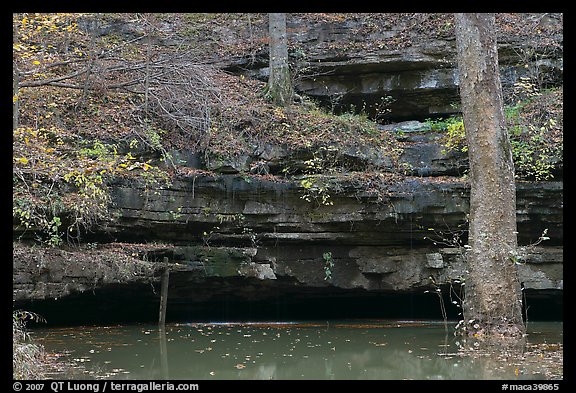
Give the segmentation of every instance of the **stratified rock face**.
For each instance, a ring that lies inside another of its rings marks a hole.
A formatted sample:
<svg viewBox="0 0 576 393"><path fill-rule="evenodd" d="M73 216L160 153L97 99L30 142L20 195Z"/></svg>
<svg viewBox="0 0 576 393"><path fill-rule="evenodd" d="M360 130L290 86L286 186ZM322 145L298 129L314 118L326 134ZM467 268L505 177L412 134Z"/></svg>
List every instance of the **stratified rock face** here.
<svg viewBox="0 0 576 393"><path fill-rule="evenodd" d="M466 268L461 249L451 247L458 238L466 242L466 215L468 208L468 188L464 182L412 177L389 186L387 200L379 200L369 192L357 189L343 177L340 190L331 195L332 206L303 201L303 189L292 182L273 182L256 176L222 175L216 176L181 176L169 188L150 191L136 185L119 183L113 186L114 216L104 232L92 234L94 242L113 241L118 250L126 243L129 256L112 259L106 246L76 255L62 251L28 251L21 245L17 246L14 262L14 299L19 306L33 299L50 299L105 288L125 288L122 296L148 301L157 297L159 271L166 266L171 268L169 298L179 310L189 306L197 309L232 298L236 301L260 301L283 297L344 293L418 293L446 286L458 286L465 281ZM563 289L562 245L562 182L518 183L518 216L520 245L535 242L547 227L552 246L530 248L518 268L524 288L545 291ZM146 277L155 283L156 287L142 285ZM327 263L325 253L330 253L331 267ZM141 276L144 265L149 274ZM153 244L144 251L142 244Z"/></svg>
<svg viewBox="0 0 576 393"><path fill-rule="evenodd" d="M294 52L299 72L296 87L298 91L323 103L328 107L348 111L352 108L361 109L370 115L386 121L419 120L432 117L445 116L459 112L458 77L454 36L452 32L453 24L446 16L430 14L417 14L403 19L394 14L366 15L340 21L336 20L320 23L294 15L288 18L289 42L295 47ZM508 89L524 77L533 77L535 72L544 77L549 86L562 84L563 70L561 46L537 45L531 49L531 55L527 55L520 37L503 33L498 36L502 86ZM267 63L244 57L231 62L226 67L233 70L242 69L245 74L265 80L268 74ZM562 23L557 15L527 15L519 23L532 26L537 19L551 27ZM444 19L440 30L431 19ZM552 39L561 42L561 36Z"/></svg>
<svg viewBox="0 0 576 393"><path fill-rule="evenodd" d="M214 253L221 247L237 246L246 251L235 257L236 251L227 251L227 258L235 261L236 274L264 279L289 277L308 286L332 286L373 290L406 290L429 286L428 276L452 271L437 282L447 282L464 274L464 267L453 267L444 254L456 235L465 241L466 215L468 208L468 188L465 183L434 178L408 178L389 187L387 200L382 201L342 179L341 190L330 195L333 205L323 205L301 199L305 190L294 183L277 183L253 177L222 175L218 177L182 178L172 184L171 189L161 190L153 195L144 195L143 190L120 184L114 188L114 200L120 216L108 226L109 235L119 241L163 241L178 245L201 244L193 253L176 253L171 259L185 260L220 259L216 254L209 257L205 253ZM562 182L518 183L518 219L520 244L528 245L536 241L545 228L555 244L562 244ZM331 252L334 264L331 280L325 280L324 252ZM551 277L551 288L559 289L560 276ZM553 248L551 263L562 263L557 257L557 249ZM538 260L545 260L546 249L540 249ZM170 215L171 210L180 212L177 219ZM229 270L218 275L231 275ZM256 269L254 263L264 264Z"/></svg>
<svg viewBox="0 0 576 393"><path fill-rule="evenodd" d="M331 43L397 40L401 30L375 31L371 37L357 38L360 20L311 27L299 22L289 22L289 38L306 49L305 70L298 79L297 90L337 108L362 107L377 118L377 105L387 96L393 97L380 119L397 123L381 125L381 132L393 133L399 141L406 142L399 162L405 170L402 176L390 177L392 158L363 147L339 153L358 172L369 166L378 174L367 181L348 175L305 175L314 186L306 189L298 176L285 180L267 174L279 174L280 162L290 162L293 168L304 167L304 158L289 154L282 146L262 145L255 148L254 154L204 163L196 153L174 150L171 155L191 171L176 176L169 186L151 189L144 184L120 179L110 186L112 199L110 219L104 226L84 236L90 250L44 250L14 243L13 298L16 306L28 306L33 301L72 297L84 292L115 293L108 299L137 299L142 303L155 303L159 297L158 278L163 269L170 268L169 307L194 310L228 301L259 301L278 298L308 300L318 296L416 293L460 286L465 282L466 268L462 249L454 246L466 244L469 187L463 177L468 169L467 155L457 151L445 152L439 135L421 120L438 115L444 116L457 112L458 90L454 42L450 37L425 41L399 50L378 45L343 52L330 49ZM563 181L517 182L517 216L519 245L535 244L546 229L549 240L527 250L517 267L524 289L543 294L563 289ZM500 42L502 83L509 87L530 69L514 55L519 42ZM238 58L218 60L220 67L260 78L266 78L266 62ZM550 76L548 84L562 84L562 53L540 58L538 66ZM136 34L124 25L115 27L125 34ZM99 27L106 35L106 25Z"/></svg>
<svg viewBox="0 0 576 393"><path fill-rule="evenodd" d="M61 249L37 247L30 247L18 242L13 243L13 301L17 303L32 300L59 299L72 295L91 291L104 287L122 286L128 284L149 285L153 282L159 268L158 264L138 258L128 252L120 252L100 247L97 251L93 246L67 250Z"/></svg>

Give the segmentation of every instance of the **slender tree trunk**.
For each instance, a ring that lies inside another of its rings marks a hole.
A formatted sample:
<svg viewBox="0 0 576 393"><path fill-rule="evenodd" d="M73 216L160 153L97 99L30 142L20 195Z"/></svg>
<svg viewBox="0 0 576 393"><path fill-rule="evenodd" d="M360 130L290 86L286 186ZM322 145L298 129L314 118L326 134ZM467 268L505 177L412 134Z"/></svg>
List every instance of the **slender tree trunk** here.
<svg viewBox="0 0 576 393"><path fill-rule="evenodd" d="M466 135L469 150L470 172L470 186L469 248L467 255L468 275L466 279L466 294L463 307L464 322L469 334L480 337L493 338L505 337L520 338L526 333L522 315L521 290L514 261L517 254L516 209L516 197L514 171L510 143L504 116L501 84L499 73L494 14L455 14L456 38L461 98Z"/></svg>
<svg viewBox="0 0 576 393"><path fill-rule="evenodd" d="M275 104L281 106L285 106L291 103L293 96L293 90L288 61L288 51L286 27L286 14L282 13L269 13L269 33L270 37L269 60L269 66L270 72L268 84L265 91L265 96L269 98Z"/></svg>
<svg viewBox="0 0 576 393"><path fill-rule="evenodd" d="M19 126L19 71L16 63L14 60L13 65L13 130L16 130Z"/></svg>
<svg viewBox="0 0 576 393"><path fill-rule="evenodd" d="M19 71L17 61L13 58L13 130L17 129L19 125ZM13 42L15 45L17 41L18 27L14 25L13 30Z"/></svg>
<svg viewBox="0 0 576 393"><path fill-rule="evenodd" d="M145 120L148 121L149 109L149 91L150 69L150 61L151 43L150 32L148 32L148 36L146 39L146 68L145 81L144 92L145 96L144 100L144 104Z"/></svg>

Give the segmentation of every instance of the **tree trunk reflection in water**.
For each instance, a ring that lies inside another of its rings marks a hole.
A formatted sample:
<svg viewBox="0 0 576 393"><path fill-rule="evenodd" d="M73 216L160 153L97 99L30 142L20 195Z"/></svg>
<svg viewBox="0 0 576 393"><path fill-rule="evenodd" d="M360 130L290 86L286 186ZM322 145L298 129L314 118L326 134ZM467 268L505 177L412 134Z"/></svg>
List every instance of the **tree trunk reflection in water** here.
<svg viewBox="0 0 576 393"><path fill-rule="evenodd" d="M159 342L160 354L161 368L162 376L161 374L162 379L169 379L168 357L167 352L167 345L165 325L161 325L159 329Z"/></svg>
<svg viewBox="0 0 576 393"><path fill-rule="evenodd" d="M475 344L476 337L453 337L453 329L446 335L442 321L331 321L328 330L325 321L300 323L203 323L169 324L163 329L150 325L74 328L38 329L34 333L39 343L45 346L47 353L60 353L59 361L73 366L74 373L64 370L56 377L67 379L82 373L93 378L164 379L507 379L562 379L562 325L558 323L532 323L526 347L496 348L490 352Z"/></svg>

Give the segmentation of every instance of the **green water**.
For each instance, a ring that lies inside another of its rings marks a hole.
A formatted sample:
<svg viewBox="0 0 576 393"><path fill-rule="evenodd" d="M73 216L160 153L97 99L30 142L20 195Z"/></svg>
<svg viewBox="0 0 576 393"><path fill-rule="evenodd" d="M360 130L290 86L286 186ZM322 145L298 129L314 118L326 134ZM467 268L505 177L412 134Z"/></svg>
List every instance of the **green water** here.
<svg viewBox="0 0 576 393"><path fill-rule="evenodd" d="M310 380L333 379L369 379L390 380L413 379L544 379L546 375L529 361L517 362L459 356L457 340L452 333L450 322L448 335L443 322L363 320L354 321L210 323L167 324L164 334L155 325L98 326L37 329L32 330L32 337L44 346L47 352L58 356L58 362L68 364L64 369L53 371L49 378L68 379L100 378L123 379L176 379L195 380L218 379L306 379ZM563 339L562 322L532 322L528 327L529 333L528 340L530 344L557 348ZM546 353L539 356L545 359Z"/></svg>

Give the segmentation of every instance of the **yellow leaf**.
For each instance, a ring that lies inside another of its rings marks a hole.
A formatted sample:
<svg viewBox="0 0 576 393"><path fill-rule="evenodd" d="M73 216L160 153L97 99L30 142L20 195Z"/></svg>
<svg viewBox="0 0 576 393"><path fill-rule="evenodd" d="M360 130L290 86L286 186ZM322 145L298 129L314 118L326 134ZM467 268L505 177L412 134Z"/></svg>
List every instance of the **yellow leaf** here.
<svg viewBox="0 0 576 393"><path fill-rule="evenodd" d="M34 62L33 60L33 64L38 65L41 63L37 60L35 60Z"/></svg>
<svg viewBox="0 0 576 393"><path fill-rule="evenodd" d="M25 45L21 43L18 43L13 45L13 49L19 52L25 50L26 50L26 46Z"/></svg>
<svg viewBox="0 0 576 393"><path fill-rule="evenodd" d="M29 160L27 158L23 157L20 157L16 159L16 163L17 162L25 165L28 164Z"/></svg>

